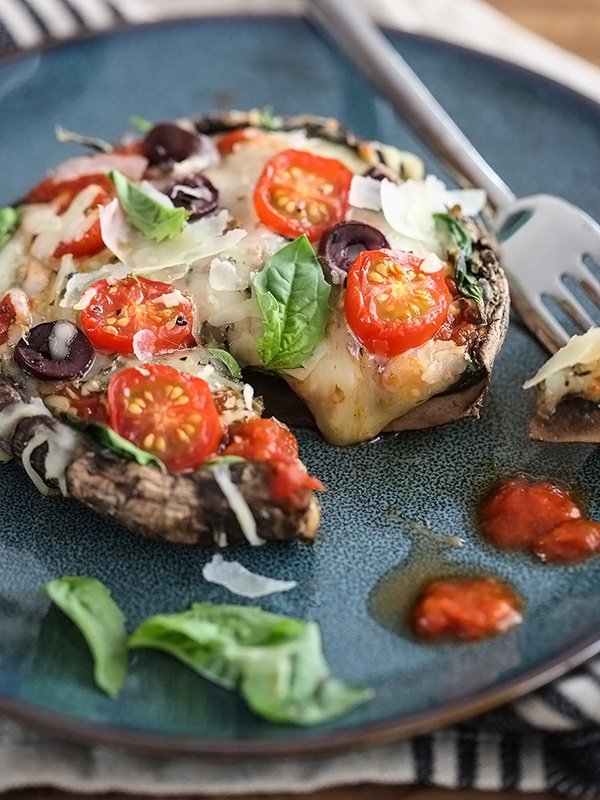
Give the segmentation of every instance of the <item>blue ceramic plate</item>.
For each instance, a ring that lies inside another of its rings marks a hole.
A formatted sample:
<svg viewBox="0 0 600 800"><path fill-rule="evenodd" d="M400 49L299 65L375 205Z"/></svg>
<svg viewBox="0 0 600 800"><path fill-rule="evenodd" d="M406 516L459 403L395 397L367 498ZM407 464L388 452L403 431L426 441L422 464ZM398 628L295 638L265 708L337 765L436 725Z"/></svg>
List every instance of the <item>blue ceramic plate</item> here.
<svg viewBox="0 0 600 800"><path fill-rule="evenodd" d="M108 583L133 626L152 613L181 610L197 600L236 601L234 597L202 580L201 569L211 553L179 549L138 538L70 501L42 499L17 465L2 466L0 490L0 710L67 735L168 751L227 754L301 752L384 741L438 726L490 707L534 688L600 649L600 559L572 567L546 567L528 557L497 552L478 539L473 518L478 499L494 480L518 470L566 481L582 493L594 518L600 518L600 459L597 450L587 446L555 446L529 443L526 430L533 400L518 387L544 360L544 353L515 322L496 367L483 418L347 449L334 449L309 432L299 435L306 464L330 487L323 499L323 523L318 544L235 549L225 554L259 572L297 580L296 590L263 600L264 608L321 622L331 670L344 679L376 689L376 699L337 722L310 731L270 725L253 716L235 695L211 686L179 664L154 652L138 652L121 698L112 702L93 687L89 656L78 633L49 606L39 589L47 580L65 574L91 574ZM157 120L228 106L243 108L270 104L282 115L305 112L335 116L365 137L387 141L426 155L385 103L375 98L361 77L300 19L226 19L157 26L86 40L6 63L0 67L0 144L1 204L20 196L49 166L71 154L71 148L53 141L54 124L111 139L126 129L131 113ZM564 195L600 218L600 108L532 74L461 49L405 34L391 37L468 135L518 194L549 191ZM421 579L453 571L493 573L509 581L526 600L525 623L510 634L476 644L429 646L412 641L400 622ZM463 547L451 546L452 535L463 539Z"/></svg>

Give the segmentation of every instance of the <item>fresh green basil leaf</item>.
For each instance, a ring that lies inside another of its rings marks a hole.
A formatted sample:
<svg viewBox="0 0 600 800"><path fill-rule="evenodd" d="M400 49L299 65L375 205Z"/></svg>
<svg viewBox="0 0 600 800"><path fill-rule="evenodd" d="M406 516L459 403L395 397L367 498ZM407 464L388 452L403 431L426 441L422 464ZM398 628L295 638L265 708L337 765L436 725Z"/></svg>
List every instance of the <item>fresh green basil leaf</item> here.
<svg viewBox="0 0 600 800"><path fill-rule="evenodd" d="M55 125L55 134L57 141L65 143L74 143L91 149L95 151L107 153L112 152L114 148L111 144L100 138L83 135L67 129L59 125Z"/></svg>
<svg viewBox="0 0 600 800"><path fill-rule="evenodd" d="M164 464L155 456L137 447L108 426L100 422L83 420L73 414L64 414L61 418L67 424L81 432L97 444L128 460L133 461L141 465L149 465L157 467L163 471L167 471Z"/></svg>
<svg viewBox="0 0 600 800"><path fill-rule="evenodd" d="M467 259L472 253L472 248L473 244L472 239L467 230L460 222L451 215L447 213L434 213L437 228L446 236L449 245L457 248Z"/></svg>
<svg viewBox="0 0 600 800"><path fill-rule="evenodd" d="M73 622L82 633L90 649L94 662L94 676L96 684L108 695L113 698L117 696L125 680L128 666L127 645L127 638L124 615L111 596L110 592L104 584L94 578L78 576L64 576L46 583L45 590L51 599Z"/></svg>
<svg viewBox="0 0 600 800"><path fill-rule="evenodd" d="M185 223L189 216L189 212L182 208L170 207L164 205L134 184L118 171L111 171L109 176L114 185L120 205L131 224L147 237L158 242L173 238L181 232Z"/></svg>
<svg viewBox="0 0 600 800"><path fill-rule="evenodd" d="M478 280L469 268L469 261L473 253L473 241L467 229L451 215L446 213L436 213L434 216L438 229L445 237L450 252L455 251L455 276L457 289L461 295L475 301L481 314L484 315L484 305L482 291Z"/></svg>
<svg viewBox="0 0 600 800"><path fill-rule="evenodd" d="M278 127L274 119L272 106L266 105L261 109L259 119L260 126L266 130L271 131L277 130Z"/></svg>
<svg viewBox="0 0 600 800"><path fill-rule="evenodd" d="M294 368L301 366L325 337L325 330L331 311L329 304L330 286L325 280L314 250L306 236L303 235L276 251L253 281L254 291L262 314L264 326L263 336L258 343L258 352L264 366L270 369Z"/></svg>
<svg viewBox="0 0 600 800"><path fill-rule="evenodd" d="M214 358L221 362L227 369L230 374L234 379L241 380L242 376L241 367L233 356L225 350L218 348L207 348L207 352Z"/></svg>
<svg viewBox="0 0 600 800"><path fill-rule="evenodd" d="M257 714L272 722L302 725L318 725L346 713L374 696L370 690L352 687L331 677L323 654L319 628L316 623L303 621L266 612L259 608L203 603L194 605L183 613L155 616L142 623L129 639L129 647L146 647L161 650L177 658L206 678L228 689L238 689L247 703Z"/></svg>
<svg viewBox="0 0 600 800"><path fill-rule="evenodd" d="M4 247L12 237L16 230L20 220L21 214L19 210L12 207L5 207L0 209L0 250Z"/></svg>
<svg viewBox="0 0 600 800"><path fill-rule="evenodd" d="M216 456L202 463L201 466L203 468L211 468L219 465L220 464L230 464L241 463L245 461L243 457L235 455L226 455L224 456Z"/></svg>
<svg viewBox="0 0 600 800"><path fill-rule="evenodd" d="M154 127L154 123L149 120L138 115L133 114L129 118L129 123L138 130L142 133L147 133Z"/></svg>

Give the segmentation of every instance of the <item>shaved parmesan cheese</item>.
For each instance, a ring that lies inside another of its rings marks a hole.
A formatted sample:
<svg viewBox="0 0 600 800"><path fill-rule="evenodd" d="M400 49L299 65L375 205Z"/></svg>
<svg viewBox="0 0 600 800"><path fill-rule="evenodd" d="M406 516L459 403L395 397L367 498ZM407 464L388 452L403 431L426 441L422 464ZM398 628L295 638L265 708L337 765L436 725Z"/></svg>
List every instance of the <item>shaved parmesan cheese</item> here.
<svg viewBox="0 0 600 800"><path fill-rule="evenodd" d="M59 165L51 174L51 178L55 181L62 181L73 180L82 176L103 173L107 173L116 169L132 181L140 181L145 173L148 166L148 160L141 155L131 154L105 153L99 153L94 155L77 157L68 160Z"/></svg>
<svg viewBox="0 0 600 800"><path fill-rule="evenodd" d="M276 593L289 591L297 586L296 581L279 580L257 574L250 571L238 562L234 561L229 562L224 560L220 554L215 554L209 562L203 567L202 574L206 581L222 586L238 596L254 599Z"/></svg>
<svg viewBox="0 0 600 800"><path fill-rule="evenodd" d="M156 337L154 333L148 329L141 329L134 334L132 342L133 346L133 351L137 359L142 362L146 362L151 361L155 353Z"/></svg>
<svg viewBox="0 0 600 800"><path fill-rule="evenodd" d="M48 340L48 346L50 357L53 361L63 361L69 354L70 344L77 335L78 331L77 327L70 321L59 320L54 324Z"/></svg>
<svg viewBox="0 0 600 800"><path fill-rule="evenodd" d="M100 222L103 241L106 245L129 270L143 275L150 269L160 269L182 265L191 266L202 259L217 255L224 250L240 242L246 235L246 231L242 229L227 230L229 219L229 212L224 210L185 225L183 231L172 239L158 243L151 241L129 224L117 201L114 200L100 210Z"/></svg>
<svg viewBox="0 0 600 800"><path fill-rule="evenodd" d="M31 457L34 451L40 446L46 442L46 428L40 428L28 442L23 450L21 457L23 466L27 474L41 494L47 496L52 493L50 489L46 484L43 479L34 468L31 462Z"/></svg>
<svg viewBox="0 0 600 800"><path fill-rule="evenodd" d="M234 483L231 478L229 465L225 463L220 463L212 468L214 478L226 499L238 522L244 536L250 545L255 546L259 546L264 544L264 540L258 536L256 522L248 505L240 490Z"/></svg>
<svg viewBox="0 0 600 800"><path fill-rule="evenodd" d="M174 205L171 199L166 194L162 192L151 183L147 181L142 181L138 188L151 198L161 205L167 208L174 208Z"/></svg>
<svg viewBox="0 0 600 800"><path fill-rule="evenodd" d="M8 288L16 282L18 270L22 263L25 251L25 238L22 231L18 231L0 250L0 293L4 293Z"/></svg>
<svg viewBox="0 0 600 800"><path fill-rule="evenodd" d="M211 263L209 270L209 281L212 288L217 291L239 291L247 288L249 284L247 279L239 275L236 269L236 265L231 260L215 258Z"/></svg>
<svg viewBox="0 0 600 800"><path fill-rule="evenodd" d="M438 272L445 267L445 262L440 259L435 253L429 253L422 262L419 269L421 273L422 272L432 274Z"/></svg>
<svg viewBox="0 0 600 800"><path fill-rule="evenodd" d="M168 308L175 307L182 303L186 303L188 299L180 290L173 288L173 290L163 294L153 300L153 303L159 303Z"/></svg>
<svg viewBox="0 0 600 800"><path fill-rule="evenodd" d="M566 345L553 355L538 371L535 376L524 383L523 388L528 389L548 379L558 372L580 365L588 364L600 360L600 328L592 328L584 334L573 336Z"/></svg>
<svg viewBox="0 0 600 800"><path fill-rule="evenodd" d="M352 178L349 196L349 204L354 207L368 210L377 211L381 211L381 181L375 179L367 176L362 176L356 175Z"/></svg>
<svg viewBox="0 0 600 800"><path fill-rule="evenodd" d="M242 393L245 406L248 411L253 411L254 388L249 384L244 384Z"/></svg>
<svg viewBox="0 0 600 800"><path fill-rule="evenodd" d="M395 184L387 180L381 181L381 204L383 213L388 224L396 231L401 234L420 241L435 242L436 238L434 214L445 211L445 200L446 190L444 185L437 177L429 175L424 181L409 180L401 184Z"/></svg>
<svg viewBox="0 0 600 800"><path fill-rule="evenodd" d="M459 205L462 213L467 216L475 216L482 212L487 202L487 196L485 191L481 189L467 189L463 190L446 190L446 205L450 208L455 205Z"/></svg>
<svg viewBox="0 0 600 800"><path fill-rule="evenodd" d="M32 213L26 223L34 233L37 227L37 236L33 242L31 248L32 255L40 260L44 260L51 257L59 244L79 240L95 221L98 212L93 209L90 213L90 208L98 193L98 186L91 184L83 189L72 201L66 210L61 214L49 206L43 206L38 210L32 209Z"/></svg>

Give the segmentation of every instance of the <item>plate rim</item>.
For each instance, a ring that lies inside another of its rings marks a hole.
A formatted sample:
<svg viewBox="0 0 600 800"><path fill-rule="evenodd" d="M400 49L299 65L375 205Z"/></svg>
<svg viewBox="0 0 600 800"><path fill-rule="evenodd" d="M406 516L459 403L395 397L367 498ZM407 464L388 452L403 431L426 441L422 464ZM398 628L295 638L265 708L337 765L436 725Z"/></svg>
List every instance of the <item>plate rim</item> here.
<svg viewBox="0 0 600 800"><path fill-rule="evenodd" d="M305 757L384 745L460 722L515 700L560 677L600 653L600 628L558 655L493 687L472 693L433 709L314 735L308 739L252 740L230 738L216 740L200 736L169 734L86 721L0 694L0 714L18 722L33 726L39 730L79 744L115 746L136 753L169 756L211 756L225 762L235 758L283 758L288 756ZM33 48L6 54L0 58L0 68L43 53L63 49L89 41L136 33L150 28L171 27L192 23L227 21L245 22L258 21L302 20L303 16L281 13L240 13L219 15L214 13L189 17L177 17L141 23L123 22L103 31L86 31L68 39L48 40ZM462 52L514 74L521 75L567 97L593 113L600 113L600 103L570 87L547 76L503 58L480 51L461 44L420 33L414 33L384 25L383 30L405 39L419 41L438 48Z"/></svg>

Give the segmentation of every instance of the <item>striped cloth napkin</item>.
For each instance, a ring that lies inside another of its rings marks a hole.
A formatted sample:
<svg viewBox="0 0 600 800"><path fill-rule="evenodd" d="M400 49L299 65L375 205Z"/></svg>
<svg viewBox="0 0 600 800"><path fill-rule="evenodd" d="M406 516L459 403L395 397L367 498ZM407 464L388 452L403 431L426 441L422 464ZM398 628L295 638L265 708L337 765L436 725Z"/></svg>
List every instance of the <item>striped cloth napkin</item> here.
<svg viewBox="0 0 600 800"><path fill-rule="evenodd" d="M518 702L453 728L372 750L308 760L281 759L228 762L226 769L208 759L159 759L124 754L105 747L89 747L58 741L7 720L0 720L0 790L49 785L76 792L122 791L145 794L287 792L306 792L329 786L366 782L407 784L420 783L450 788L537 791L551 790L574 797L600 797L600 658ZM297 14L302 10L296 0L256 0L250 6L243 0L168 0L27 0L0 0L0 56L39 45L48 39L66 39L86 31L107 29L120 24L149 22L166 17L213 13L262 13L268 11ZM481 47L483 41L498 55L514 55L498 51L499 31L510 32L523 64L523 43L527 59L535 50L543 57L536 66L548 67L547 55L553 53L552 69L560 71L563 81L592 96L599 93L596 69L531 35L476 0L452 0L452 15L443 14L448 0L363 0L381 21L393 26L399 19L408 20L410 29L437 34L436 25L443 18L445 37ZM452 35L447 20L458 18L457 32L465 33L464 19L477 20L473 43Z"/></svg>

